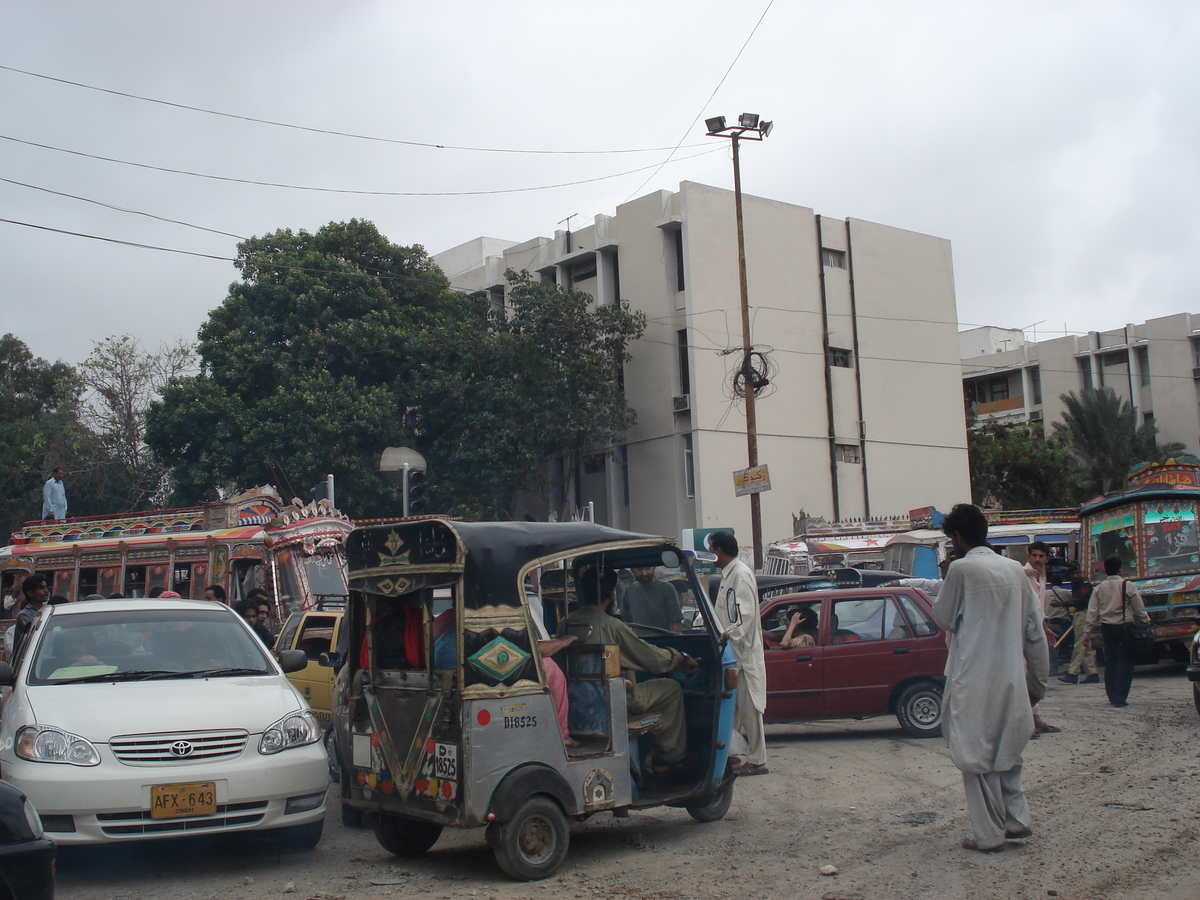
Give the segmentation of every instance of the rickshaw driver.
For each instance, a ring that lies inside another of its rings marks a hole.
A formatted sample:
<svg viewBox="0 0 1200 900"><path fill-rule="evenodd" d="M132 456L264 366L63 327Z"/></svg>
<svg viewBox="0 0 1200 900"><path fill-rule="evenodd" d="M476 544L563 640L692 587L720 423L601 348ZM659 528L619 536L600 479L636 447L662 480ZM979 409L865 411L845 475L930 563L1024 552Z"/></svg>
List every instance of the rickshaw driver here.
<svg viewBox="0 0 1200 900"><path fill-rule="evenodd" d="M655 646L638 637L627 625L609 614L617 577L615 571L607 568L601 575L595 562L584 560L576 563L575 583L581 606L562 620L558 632L560 637L577 636L580 641L618 646L626 679L633 686L628 710L632 715L657 714L662 716L661 726L651 734L655 745L655 762L649 769L656 774L670 773L684 768L686 753L686 734L682 687L679 681L669 678L658 678L636 683L634 674L640 670L658 676L677 670L688 676L698 670L699 662L687 654L668 648Z"/></svg>

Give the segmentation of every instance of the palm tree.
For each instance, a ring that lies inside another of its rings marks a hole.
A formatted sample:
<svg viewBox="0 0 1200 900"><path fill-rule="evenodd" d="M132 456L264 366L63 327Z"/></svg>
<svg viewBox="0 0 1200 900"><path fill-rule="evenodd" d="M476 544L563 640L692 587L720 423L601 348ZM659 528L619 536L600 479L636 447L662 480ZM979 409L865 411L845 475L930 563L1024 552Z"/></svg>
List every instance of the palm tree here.
<svg viewBox="0 0 1200 900"><path fill-rule="evenodd" d="M1128 400L1122 400L1111 387L1083 389L1078 396L1073 392L1059 396L1065 407L1063 422L1053 422L1054 431L1070 440L1073 468L1072 479L1077 499L1082 501L1098 494L1105 494L1124 488L1126 473L1136 464L1153 461L1161 462L1186 451L1186 446L1179 443L1157 444L1157 426L1151 421L1138 423L1136 411Z"/></svg>

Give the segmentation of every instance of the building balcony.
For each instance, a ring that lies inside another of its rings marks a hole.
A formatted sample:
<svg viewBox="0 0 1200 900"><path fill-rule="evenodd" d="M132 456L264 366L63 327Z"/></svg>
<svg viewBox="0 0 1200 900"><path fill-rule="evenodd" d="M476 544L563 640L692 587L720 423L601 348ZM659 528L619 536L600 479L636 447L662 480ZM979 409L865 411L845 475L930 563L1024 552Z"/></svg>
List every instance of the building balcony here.
<svg viewBox="0 0 1200 900"><path fill-rule="evenodd" d="M979 416L1009 413L1024 410L1024 397L1017 397L985 402L977 402L974 409Z"/></svg>

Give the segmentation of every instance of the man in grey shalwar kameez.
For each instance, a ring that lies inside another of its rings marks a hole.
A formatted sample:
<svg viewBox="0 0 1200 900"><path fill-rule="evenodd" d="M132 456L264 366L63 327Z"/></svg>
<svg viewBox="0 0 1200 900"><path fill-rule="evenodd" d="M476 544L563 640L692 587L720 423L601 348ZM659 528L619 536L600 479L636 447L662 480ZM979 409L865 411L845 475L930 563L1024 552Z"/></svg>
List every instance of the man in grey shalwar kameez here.
<svg viewBox="0 0 1200 900"><path fill-rule="evenodd" d="M1029 808L1021 786L1022 754L1034 728L1030 701L1043 698L1050 670L1040 604L1020 563L995 554L986 544L987 519L979 508L960 503L947 515L942 528L957 550L960 558L951 565L933 608L936 619L947 632L948 655L942 729L954 764L962 771L967 805L976 838L962 842L964 847L993 853L1004 849L1006 840L1031 836Z"/></svg>

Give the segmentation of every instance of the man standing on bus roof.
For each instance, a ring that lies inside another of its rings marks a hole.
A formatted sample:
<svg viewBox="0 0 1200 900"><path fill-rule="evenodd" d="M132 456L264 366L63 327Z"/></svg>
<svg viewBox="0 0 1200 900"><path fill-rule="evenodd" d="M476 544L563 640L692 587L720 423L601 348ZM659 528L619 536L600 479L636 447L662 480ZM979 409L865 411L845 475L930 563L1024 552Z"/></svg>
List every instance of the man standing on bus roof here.
<svg viewBox="0 0 1200 900"><path fill-rule="evenodd" d="M63 480L64 470L60 467L54 467L51 478L46 481L43 488L43 498L42 519L46 521L61 520L66 520L68 506Z"/></svg>

